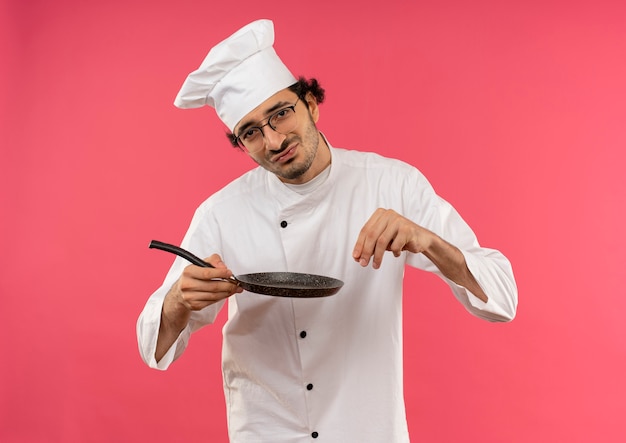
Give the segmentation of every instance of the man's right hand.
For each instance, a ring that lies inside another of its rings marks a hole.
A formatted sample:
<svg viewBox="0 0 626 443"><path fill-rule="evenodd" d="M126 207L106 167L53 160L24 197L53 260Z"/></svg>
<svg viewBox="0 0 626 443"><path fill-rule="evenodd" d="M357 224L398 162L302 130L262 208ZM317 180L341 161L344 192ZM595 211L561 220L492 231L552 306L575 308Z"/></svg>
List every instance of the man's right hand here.
<svg viewBox="0 0 626 443"><path fill-rule="evenodd" d="M242 293L243 289L231 281L225 281L234 274L226 266L219 255L215 254L204 260L211 264L214 268L191 265L186 267L180 277L174 284L165 296L161 316L161 321L155 357L158 362L175 341L187 324L192 311L197 311L237 293Z"/></svg>
<svg viewBox="0 0 626 443"><path fill-rule="evenodd" d="M200 310L208 306L243 290L232 281L227 281L233 274L226 266L219 255L215 254L204 260L211 264L214 268L190 265L185 268L181 276L166 295L164 303L164 313L175 313L185 308L188 312Z"/></svg>

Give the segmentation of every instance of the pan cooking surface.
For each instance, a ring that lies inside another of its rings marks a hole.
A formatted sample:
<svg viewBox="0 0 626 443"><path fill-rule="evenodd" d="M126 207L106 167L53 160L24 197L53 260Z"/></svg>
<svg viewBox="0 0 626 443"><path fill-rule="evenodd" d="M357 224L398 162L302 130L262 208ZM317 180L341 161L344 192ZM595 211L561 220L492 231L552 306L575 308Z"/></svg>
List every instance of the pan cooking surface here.
<svg viewBox="0 0 626 443"><path fill-rule="evenodd" d="M296 289L317 289L332 286L342 285L339 280L328 277L310 274L306 274L282 272L272 272L270 273L257 273L240 275L236 276L239 281L252 284L260 284L268 286Z"/></svg>
<svg viewBox="0 0 626 443"><path fill-rule="evenodd" d="M311 274L307 274L284 272L273 272L269 273L258 273L238 275L237 278L243 288L249 291L268 295L290 297L302 297L304 298L328 296L337 293L344 283L340 280L328 277Z"/></svg>

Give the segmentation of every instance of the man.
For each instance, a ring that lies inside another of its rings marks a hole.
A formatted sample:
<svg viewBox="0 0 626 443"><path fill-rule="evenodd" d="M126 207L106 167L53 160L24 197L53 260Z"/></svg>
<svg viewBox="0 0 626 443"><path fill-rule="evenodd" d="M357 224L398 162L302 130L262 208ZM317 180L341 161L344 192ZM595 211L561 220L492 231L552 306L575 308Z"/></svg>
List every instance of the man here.
<svg viewBox="0 0 626 443"><path fill-rule="evenodd" d="M228 298L228 319L223 330L223 373L230 440L236 442L302 442L317 439L328 442L404 442L409 440L403 398L402 365L402 279L406 264L438 274L470 313L490 321L510 321L516 313L517 289L509 262L500 252L480 247L472 231L449 204L437 196L423 175L410 165L373 154L334 148L316 128L324 93L315 80L296 79L273 51L274 32L272 22L263 19L247 25L212 49L197 71L190 74L174 102L181 108L212 106L231 132L232 142L243 149L259 165L206 200L197 210L181 245L204 258L216 268L196 267L177 257L163 284L148 301L138 321L137 332L142 357L151 368L166 369L186 349L191 333L212 322ZM246 292L226 280L234 269L239 274L266 271L288 271L327 275L344 280L344 287L335 296L311 299L273 297Z"/></svg>

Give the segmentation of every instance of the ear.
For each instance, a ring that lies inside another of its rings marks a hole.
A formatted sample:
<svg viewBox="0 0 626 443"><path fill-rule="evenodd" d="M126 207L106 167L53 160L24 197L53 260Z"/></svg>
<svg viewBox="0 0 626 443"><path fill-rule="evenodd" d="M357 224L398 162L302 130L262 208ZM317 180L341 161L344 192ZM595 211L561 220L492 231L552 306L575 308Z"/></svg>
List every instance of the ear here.
<svg viewBox="0 0 626 443"><path fill-rule="evenodd" d="M317 102L315 98L312 93L308 92L305 97L305 100L307 104L309 111L309 112L314 123L317 123L319 118L319 107Z"/></svg>

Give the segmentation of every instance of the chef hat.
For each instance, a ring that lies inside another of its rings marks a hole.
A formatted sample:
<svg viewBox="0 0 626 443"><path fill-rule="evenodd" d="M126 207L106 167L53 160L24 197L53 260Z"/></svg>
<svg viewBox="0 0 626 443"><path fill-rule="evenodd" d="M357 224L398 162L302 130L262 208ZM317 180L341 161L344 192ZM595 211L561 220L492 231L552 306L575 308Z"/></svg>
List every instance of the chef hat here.
<svg viewBox="0 0 626 443"><path fill-rule="evenodd" d="M282 62L273 48L274 38L274 28L271 20L257 20L245 26L212 48L198 69L189 74L177 96L174 103L178 108L196 108L206 105L214 107L219 117L231 131L243 117L275 93L296 83L296 79Z"/></svg>

